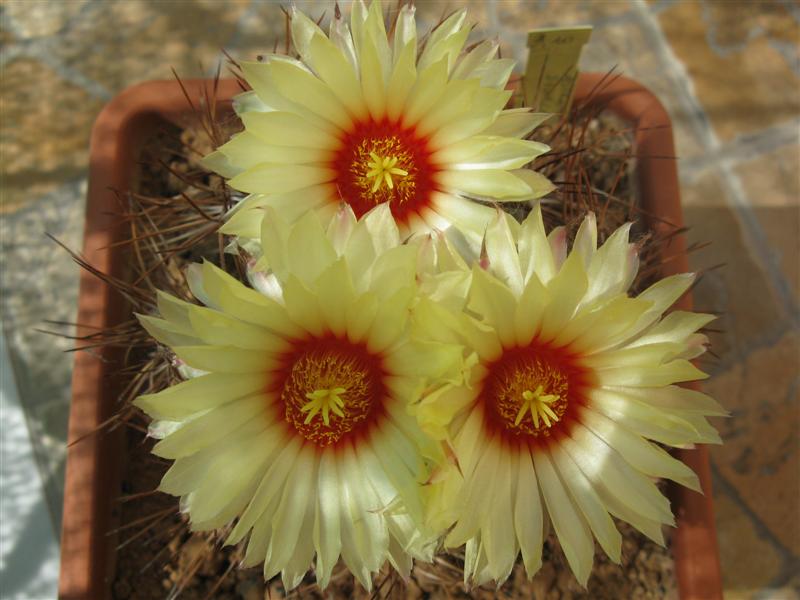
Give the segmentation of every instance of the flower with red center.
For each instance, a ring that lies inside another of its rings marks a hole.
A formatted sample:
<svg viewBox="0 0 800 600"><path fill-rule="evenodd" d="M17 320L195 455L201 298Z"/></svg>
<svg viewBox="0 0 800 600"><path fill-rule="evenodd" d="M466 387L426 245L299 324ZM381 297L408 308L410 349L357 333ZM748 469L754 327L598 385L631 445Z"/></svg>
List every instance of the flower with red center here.
<svg viewBox="0 0 800 600"><path fill-rule="evenodd" d="M639 266L635 249L628 241L629 226L620 228L598 249L594 216L586 217L568 254L564 227L546 235L538 206L514 235L505 217L498 216L486 232L483 255L469 271L444 235L421 243L421 256L435 255L436 260L425 259L420 288L450 281L451 298L423 298L415 309L415 327L435 338L463 344L469 373L465 385L445 384L414 406L423 429L450 445L456 466L435 479L441 482L429 507L428 521L439 530L450 527L444 543L448 546L466 544L465 579L480 584L493 579L500 583L507 578L520 551L530 577L540 568L546 523L551 523L577 579L585 585L592 568L595 538L613 561L620 561L621 539L611 516L627 521L660 544L662 523L674 523L668 502L651 478L664 477L699 491L698 479L688 467L648 440L671 446L720 441L705 417L725 413L709 396L674 384L706 377L688 361L705 351L706 337L696 332L714 317L678 311L662 315L688 288L695 278L687 274L665 278L633 298L627 294Z"/></svg>
<svg viewBox="0 0 800 600"><path fill-rule="evenodd" d="M404 575L409 573L412 557L430 560L435 539L422 528L422 485L428 479L427 459L441 459L439 446L424 435L406 407L431 388L462 377L462 354L460 346L409 336L409 310L416 297L416 247L401 245L398 229L385 203L358 220L345 204L325 230L313 211L291 226L271 210L264 226L261 257L249 270L251 289L211 264L195 265L187 272L190 288L203 307L160 293L157 304L161 317L139 316L146 329L177 356L190 379L156 394L139 397L136 404L154 419L150 433L161 439L154 447L154 454L174 461L161 483L160 490L178 496L196 531L232 526L227 543L246 541L245 566L263 562L265 579L281 572L287 590L299 584L316 555L316 578L325 588L339 556L366 588L371 586L371 577L387 560Z"/></svg>
<svg viewBox="0 0 800 600"><path fill-rule="evenodd" d="M509 59L495 59L498 43L489 40L464 49L469 30L464 9L446 19L418 44L413 4L403 5L388 36L380 3L374 1L368 11L360 0L354 2L349 28L337 10L327 35L301 11L291 10L292 40L299 59L269 54L262 62L242 63L242 72L252 90L238 96L234 104L246 128L205 159L206 166L229 178L231 187L248 194L233 210L222 232L246 238L258 238L265 207L273 207L290 222L311 209L328 218L342 201L350 204L358 218L380 203L388 203L404 237L413 232L457 226L478 243L494 212L480 201L521 201L540 197L554 188L546 178L524 166L549 148L543 144L524 139L546 116L523 109L504 109L511 93L504 89L514 63Z"/></svg>

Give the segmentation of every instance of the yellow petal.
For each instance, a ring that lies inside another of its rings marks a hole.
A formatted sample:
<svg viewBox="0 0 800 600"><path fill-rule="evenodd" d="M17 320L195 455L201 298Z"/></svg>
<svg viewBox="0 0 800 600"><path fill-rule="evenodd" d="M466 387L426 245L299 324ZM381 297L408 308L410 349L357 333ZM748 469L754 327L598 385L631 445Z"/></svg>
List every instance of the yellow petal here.
<svg viewBox="0 0 800 600"><path fill-rule="evenodd" d="M485 520L486 512L490 504L494 489L495 476L497 472L499 463L502 458L501 451L496 443L490 441L478 459L473 475L469 478L465 479L465 483L459 495L463 500L460 506L458 522L450 531L445 539L445 545L449 547L461 545L474 536L478 532Z"/></svg>
<svg viewBox="0 0 800 600"><path fill-rule="evenodd" d="M200 162L205 169L212 171L226 178L232 178L239 174L247 167L235 162L222 152L217 150L204 157Z"/></svg>
<svg viewBox="0 0 800 600"><path fill-rule="evenodd" d="M537 276L533 275L528 281L515 308L514 319L515 338L518 345L523 347L529 345L538 331L540 330L545 309L551 302L549 292L539 281Z"/></svg>
<svg viewBox="0 0 800 600"><path fill-rule="evenodd" d="M332 245L325 232L318 216L314 212L309 212L293 225L288 237L286 247L286 262L289 272L309 287L318 278L323 271L333 264L337 257Z"/></svg>
<svg viewBox="0 0 800 600"><path fill-rule="evenodd" d="M495 278L478 267L473 267L473 275L468 304L468 308L482 317L484 322L495 329L501 342L504 347L513 347L515 339L514 318L516 301L511 291Z"/></svg>
<svg viewBox="0 0 800 600"><path fill-rule="evenodd" d="M191 455L223 438L233 434L237 429L254 419L262 418L266 404L260 394L239 400L214 409L184 424L177 430L160 441L154 446L152 451L156 456L173 459Z"/></svg>
<svg viewBox="0 0 800 600"><path fill-rule="evenodd" d="M426 136L431 134L451 123L468 118L474 99L480 90L480 83L475 80L456 80L447 82L444 93L437 103L421 117L416 126L419 135Z"/></svg>
<svg viewBox="0 0 800 600"><path fill-rule="evenodd" d="M579 255L573 252L567 259L560 271L548 282L547 287L550 301L543 314L539 338L546 342L554 339L567 324L573 316L585 293L588 285L588 281Z"/></svg>
<svg viewBox="0 0 800 600"><path fill-rule="evenodd" d="M237 210L220 229L220 232L245 238L259 238L261 233L261 226L267 205L288 222L293 222L306 213L314 209L320 216L325 205L335 205L336 191L335 187L328 183L311 186L280 194L260 195L251 202L247 210Z"/></svg>
<svg viewBox="0 0 800 600"><path fill-rule="evenodd" d="M517 475L517 488L514 509L514 521L517 538L519 542L526 571L530 577L539 570L542 562L543 532L543 514L538 483L531 457L529 452L517 452L515 464L518 468Z"/></svg>
<svg viewBox="0 0 800 600"><path fill-rule="evenodd" d="M303 61L310 65L312 68L316 68L313 55L310 51L311 42L316 36L320 36L324 37L324 33L316 23L301 11L292 6L290 10L290 22L292 43Z"/></svg>
<svg viewBox="0 0 800 600"><path fill-rule="evenodd" d="M593 212L589 212L582 221L574 240L573 247L573 252L577 252L581 256L584 266L587 271L597 248L597 233L596 218Z"/></svg>
<svg viewBox="0 0 800 600"><path fill-rule="evenodd" d="M172 386L158 393L139 396L133 403L155 419L179 420L244 397L267 388L267 377L261 374L246 375L240 374L210 373Z"/></svg>
<svg viewBox="0 0 800 600"><path fill-rule="evenodd" d="M574 425L570 438L564 438L561 442L566 450L597 490L604 490L635 512L648 519L670 524L674 523L668 500L662 495L654 483L644 475L634 469L613 449L589 430L582 425Z"/></svg>
<svg viewBox="0 0 800 600"><path fill-rule="evenodd" d="M492 60L497 53L499 48L499 43L495 40L485 40L478 44L462 56L453 70L451 74L451 79L466 79L474 76L474 70L487 62Z"/></svg>
<svg viewBox="0 0 800 600"><path fill-rule="evenodd" d="M269 106L263 101L261 99L255 91L252 90L235 95L232 102L234 111L237 115L241 115L245 113L254 111L259 112L267 112L271 110L275 110L275 108Z"/></svg>
<svg viewBox="0 0 800 600"><path fill-rule="evenodd" d="M642 316L637 324L632 330L631 335L639 332L658 320L661 315L685 293L695 281L695 275L691 273L685 273L667 277L658 281L636 297L653 303L652 307Z"/></svg>
<svg viewBox="0 0 800 600"><path fill-rule="evenodd" d="M264 327L283 336L292 337L300 334L301 330L290 322L285 308L269 298L247 287L212 263L205 261L202 267L204 290L218 309L238 319Z"/></svg>
<svg viewBox="0 0 800 600"><path fill-rule="evenodd" d="M548 113L537 113L533 112L528 108L520 108L503 110L489 127L485 128L484 134L519 138L524 138L534 129L553 115Z"/></svg>
<svg viewBox="0 0 800 600"><path fill-rule="evenodd" d="M469 28L463 26L466 16L466 9L462 8L451 15L436 27L429 36L418 62L421 70L443 59L447 65L447 72L449 73L464 44L469 33Z"/></svg>
<svg viewBox="0 0 800 600"><path fill-rule="evenodd" d="M487 229L485 237L485 244L487 256L489 260L489 267L493 274L510 288L514 295L518 297L522 294L523 282L516 242L513 235L505 212L498 210L496 216Z"/></svg>
<svg viewBox="0 0 800 600"><path fill-rule="evenodd" d="M361 292L366 291L365 287L368 283L367 275L377 257L391 248L398 246L400 242L400 238L396 223L391 214L388 204L384 203L376 207L364 216L356 225L350 237L344 254L350 267L356 289Z"/></svg>
<svg viewBox="0 0 800 600"><path fill-rule="evenodd" d="M591 311L580 309L576 315L561 331L553 341L554 346L560 347L570 343L577 353L589 355L618 345L629 337L628 332L631 328L652 305L648 302L625 296L618 296Z"/></svg>
<svg viewBox="0 0 800 600"><path fill-rule="evenodd" d="M672 457L668 453L627 429L622 423L618 423L595 411L588 409L582 412L583 423L610 446L616 450L635 468L649 476L669 479L696 491L701 492L698 479L694 472L682 462ZM601 390L593 391L593 397L603 396L607 398L611 395Z"/></svg>
<svg viewBox="0 0 800 600"><path fill-rule="evenodd" d="M626 347L638 347L653 344L667 342L685 344L691 335L715 319L716 315L678 311L673 311L638 338L627 343Z"/></svg>
<svg viewBox="0 0 800 600"><path fill-rule="evenodd" d="M515 536L513 518L512 487L516 483L512 477L510 457L506 454L498 464L495 483L493 487L494 496L491 505L486 507L488 514L487 522L481 533L487 558L489 572L494 580L499 582L507 579L513 567L518 551Z"/></svg>
<svg viewBox="0 0 800 600"><path fill-rule="evenodd" d="M621 536L605 507L603 502L590 482L583 474L566 451L558 446L551 446L550 454L554 464L558 469L571 496L603 549L612 561L619 564L621 557Z"/></svg>
<svg viewBox="0 0 800 600"><path fill-rule="evenodd" d="M203 342L212 345L219 345L275 353L285 351L287 344L283 337L278 336L266 329L253 324L244 322L218 311L198 306L191 309L189 313L192 328Z"/></svg>
<svg viewBox="0 0 800 600"><path fill-rule="evenodd" d="M438 213L458 227L462 234L474 244L479 247L487 227L495 214L495 209L465 199L456 195L438 192L434 192L431 198L432 204Z"/></svg>
<svg viewBox="0 0 800 600"><path fill-rule="evenodd" d="M170 346L181 345L192 345L200 342L199 338L189 327L176 324L176 323L148 315L135 314L136 318L145 330L155 339L163 344Z"/></svg>
<svg viewBox="0 0 800 600"><path fill-rule="evenodd" d="M419 69L416 81L409 94L402 117L404 127L410 127L415 126L423 116L435 106L445 92L447 84L447 60L441 60L423 69Z"/></svg>
<svg viewBox="0 0 800 600"><path fill-rule="evenodd" d="M387 365L394 374L411 376L426 377L433 379L458 379L460 375L462 346L425 341L414 340L400 346L385 359Z"/></svg>
<svg viewBox="0 0 800 600"><path fill-rule="evenodd" d="M246 130L270 144L282 146L297 146L311 148L334 149L338 147L337 130L333 123L321 126L294 112L276 111L263 113L259 112L247 113L241 117Z"/></svg>
<svg viewBox="0 0 800 600"><path fill-rule="evenodd" d="M363 47L359 55L360 63L360 75L362 92L366 105L373 120L380 121L385 117L386 109L386 86L380 60L372 36L365 36L362 41Z"/></svg>
<svg viewBox="0 0 800 600"><path fill-rule="evenodd" d="M538 142L495 136L478 135L466 139L445 148L436 153L433 158L435 161L450 164L450 168L460 170L489 169L516 169L525 165L538 156L549 151L549 147Z"/></svg>
<svg viewBox="0 0 800 600"><path fill-rule="evenodd" d="M347 109L354 119L360 119L365 117L367 113L367 107L361 91L361 86L352 65L335 45L323 35L318 35L311 39L309 50L313 59L315 70L321 79L328 85L332 92Z"/></svg>
<svg viewBox="0 0 800 600"><path fill-rule="evenodd" d="M283 493L279 504L272 518L272 538L270 544L271 551L268 562L264 564L264 573L266 578L270 578L286 567L286 563L291 559L294 550L298 543L298 537L302 528L307 508L314 498L314 481L316 477L316 463L315 450L310 445L306 445L300 451L295 461L290 483L284 487Z"/></svg>
<svg viewBox="0 0 800 600"><path fill-rule="evenodd" d="M498 169L482 169L478 170L458 171L445 171L439 174L438 178L441 185L450 190L456 190L480 198L491 198L498 199L523 197L529 194L531 190L527 184L519 178L509 172Z"/></svg>
<svg viewBox="0 0 800 600"><path fill-rule="evenodd" d="M545 232L540 203L537 203L521 225L518 244L521 268L526 282L535 274L543 285L547 285L556 272L555 262Z"/></svg>
<svg viewBox="0 0 800 600"><path fill-rule="evenodd" d="M362 342L366 340L375 318L378 308L378 303L377 296L371 292L367 292L358 296L356 300L346 309L346 320L347 336L350 341L354 343Z"/></svg>
<svg viewBox="0 0 800 600"><path fill-rule="evenodd" d="M405 331L409 312L409 307L416 291L412 288L401 288L392 296L379 303L377 311L368 339L368 349L372 352L382 352L400 340Z"/></svg>
<svg viewBox="0 0 800 600"><path fill-rule="evenodd" d="M668 411L679 411L683 413L692 413L700 415L719 416L729 416L728 412L717 402L709 396L700 392L686 388L673 385L659 388L612 388L608 391L621 392L636 402L643 403L658 409Z"/></svg>
<svg viewBox="0 0 800 600"><path fill-rule="evenodd" d="M558 476L546 451L541 450L533 452L533 458L546 507L557 536L569 564L579 583L585 587L592 567L594 551L594 546L590 530L583 516L578 512Z"/></svg>
<svg viewBox="0 0 800 600"><path fill-rule="evenodd" d="M415 15L416 7L412 4L404 4L400 9L395 26L393 45L393 54L395 66L401 59L401 55L407 47L412 49L412 64L416 64L416 53L417 37Z"/></svg>
<svg viewBox="0 0 800 600"><path fill-rule="evenodd" d="M472 71L472 76L478 78L482 86L491 88L504 89L506 86L516 64L516 60L505 58L507 59L499 59L484 63Z"/></svg>
<svg viewBox="0 0 800 600"><path fill-rule="evenodd" d="M334 155L333 151L318 148L294 146L284 146L274 145L248 131L243 131L233 136L230 141L218 148L218 152L224 154L239 171L249 169L262 163L285 164L310 164L330 161ZM205 161L210 157L206 157Z"/></svg>
<svg viewBox="0 0 800 600"><path fill-rule="evenodd" d="M462 118L441 127L431 138L432 147L444 147L463 140L477 134L487 134L487 129L494 120L499 112L511 97L512 92L481 87L477 89L473 96L469 110Z"/></svg>
<svg viewBox="0 0 800 600"><path fill-rule="evenodd" d="M656 387L682 382L706 379L707 375L692 365L689 361L678 359L661 365L612 368L595 372L599 384L605 386Z"/></svg>
<svg viewBox="0 0 800 600"><path fill-rule="evenodd" d="M631 267L635 267L637 263L630 260L630 254L632 250L628 243L629 231L632 224L628 223L617 229L599 249L593 254L587 271L590 283L586 298L587 303L596 299L606 298L615 294L624 293L635 275L635 271L631 273Z"/></svg>
<svg viewBox="0 0 800 600"><path fill-rule="evenodd" d="M307 165L278 165L271 163L263 163L247 170L230 180L229 185L235 189L250 193L272 193L279 194L295 191L311 185L325 183L333 180L335 176L335 171L329 168Z"/></svg>
<svg viewBox="0 0 800 600"><path fill-rule="evenodd" d="M416 39L407 43L397 58L387 87L386 100L386 113L389 120L398 121L402 116L406 102L417 78L415 61L416 49Z"/></svg>
<svg viewBox="0 0 800 600"><path fill-rule="evenodd" d="M316 295L309 290L298 278L290 274L284 285L284 296L288 315L295 324L316 337L325 334L326 328Z"/></svg>
<svg viewBox="0 0 800 600"><path fill-rule="evenodd" d="M197 345L199 346L176 346L172 348L176 355L191 367L205 371L224 373L256 373L265 371L274 364L273 355L264 351L249 350L227 346Z"/></svg>
<svg viewBox="0 0 800 600"><path fill-rule="evenodd" d="M342 337L347 332L347 310L354 300L355 294L347 265L343 259L339 259L327 268L319 277L316 284L318 290L320 307L327 326L336 336Z"/></svg>
<svg viewBox="0 0 800 600"><path fill-rule="evenodd" d="M247 436L239 443L230 443L220 448L212 463L207 464L207 471L200 479L194 494L191 510L191 519L195 531L200 523L204 529L215 523L226 525L244 509L256 488L273 448L269 444L269 440L262 435ZM242 456L247 456L247 460L243 461Z"/></svg>
<svg viewBox="0 0 800 600"><path fill-rule="evenodd" d="M260 535L256 535L259 528L258 524L250 539L249 546L256 545L264 549L256 553L256 562L264 559L269 540L266 536L271 532L271 522L268 507L274 511L288 477L296 462L296 458L303 445L301 436L290 435L281 449L279 454L271 463L261 480L250 502L226 540L226 544L235 544L242 540L251 528L258 523L261 527ZM266 513L268 518L259 518Z"/></svg>

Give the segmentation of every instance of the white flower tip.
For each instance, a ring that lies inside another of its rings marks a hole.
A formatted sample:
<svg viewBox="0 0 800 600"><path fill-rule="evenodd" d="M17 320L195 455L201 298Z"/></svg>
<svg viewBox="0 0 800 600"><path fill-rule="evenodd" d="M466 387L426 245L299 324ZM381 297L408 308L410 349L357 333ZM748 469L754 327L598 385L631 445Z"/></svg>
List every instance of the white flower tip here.
<svg viewBox="0 0 800 600"><path fill-rule="evenodd" d="M400 15L410 18L414 16L416 11L416 7L412 2L408 2L403 5L400 10Z"/></svg>

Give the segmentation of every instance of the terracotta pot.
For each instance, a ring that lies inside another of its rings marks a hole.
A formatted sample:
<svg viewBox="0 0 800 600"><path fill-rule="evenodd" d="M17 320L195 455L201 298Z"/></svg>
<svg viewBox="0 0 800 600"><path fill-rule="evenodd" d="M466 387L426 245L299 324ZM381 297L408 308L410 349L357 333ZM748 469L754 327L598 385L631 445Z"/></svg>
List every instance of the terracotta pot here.
<svg viewBox="0 0 800 600"><path fill-rule="evenodd" d="M683 227L680 192L671 122L665 109L654 95L639 84L622 76L609 83L603 74L581 74L576 87L575 98L576 103L590 95L598 102L632 124L636 131L635 142L637 181L643 210L664 220L648 223L654 230L668 233L675 227ZM709 456L707 446L700 445L693 449L677 450L676 456L698 474L705 496L676 484L670 484L669 494L678 527L671 538L680 593L682 600L713 600L722 598L721 575L713 510ZM665 262L662 277L688 271L685 238L678 235L663 252ZM675 306L683 310L692 310L692 297L687 293Z"/></svg>
<svg viewBox="0 0 800 600"><path fill-rule="evenodd" d="M68 432L69 446L66 472L59 598L72 600L109 599L114 570L117 540L110 534L118 518L118 502L125 453L123 428L98 435L91 434L116 412L119 383L114 373L121 363L119 355L107 347L98 353L77 353L73 373L73 395ZM136 162L143 141L166 122L178 122L190 112L185 97L176 81L149 82L129 88L112 100L101 112L92 131L90 169L83 256L100 271L123 277L125 269L124 249L109 246L127 236L114 214L118 204L113 190L130 189L135 183ZM636 127L637 174L645 210L679 227L682 223L676 163L673 158L674 148L669 116L655 97L635 82L620 77L608 86L600 75L586 74L580 76L575 97L577 103L590 94ZM679 526L672 539L681 599L713 600L721 597L721 581L711 500L710 473L707 448L678 451L679 457L697 472L706 495L701 495L676 485L669 491ZM78 319L80 336L125 320L128 310L122 298L85 270L81 275ZM666 263L666 275L687 270L684 239L678 237L665 252L677 258ZM238 92L238 84L230 80L220 82L217 98L228 99ZM184 81L190 96L198 99L204 86L210 88L209 80ZM688 294L680 303L682 309L692 308ZM220 110L229 109L230 101L220 103Z"/></svg>

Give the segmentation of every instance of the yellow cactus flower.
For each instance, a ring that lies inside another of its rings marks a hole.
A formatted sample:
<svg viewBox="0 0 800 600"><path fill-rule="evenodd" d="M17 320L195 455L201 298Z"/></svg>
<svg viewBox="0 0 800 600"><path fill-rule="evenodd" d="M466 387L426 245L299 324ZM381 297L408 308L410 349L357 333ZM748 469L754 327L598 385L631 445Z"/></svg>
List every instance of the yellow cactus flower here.
<svg viewBox="0 0 800 600"><path fill-rule="evenodd" d="M270 209L264 222L261 260L250 270L251 289L210 263L193 266L188 273L190 288L202 307L159 292L159 317L139 315L142 325L184 363L192 377L157 394L141 396L135 403L154 419L150 434L161 439L152 452L173 462L159 489L179 497L195 531L232 526L227 543L247 542L244 565L263 563L265 579L281 572L287 590L298 586L316 554L316 580L325 588L339 556L365 587L371 588L371 576L387 561L407 576L413 557L430 560L434 539L419 528L423 516L421 485L428 477L425 457L436 458L439 446L424 435L406 407L439 381L456 381L462 374L460 346L409 337L409 309L416 296L416 248L400 244L399 232L386 204L377 207L359 221L345 204L325 230L313 211L291 226Z"/></svg>
<svg viewBox="0 0 800 600"><path fill-rule="evenodd" d="M511 93L505 89L514 61L495 58L499 45L493 40L466 47L469 30L464 9L454 13L418 43L413 4L403 5L388 36L380 2L374 1L368 10L359 0L353 3L349 27L337 9L327 34L301 11L291 8L291 34L299 60L283 55L267 55L262 62L244 62L241 69L252 90L236 98L235 107L246 128L205 159L205 165L230 179L231 187L249 194L235 209L222 231L245 238L257 238L264 207L271 206L290 221L313 209L329 217L342 201L349 203L358 218L380 203L388 203L403 235L456 225L478 243L493 214L490 208L472 200L517 201L539 198L554 188L545 177L523 166L550 149L544 144L523 139L549 115L532 113L529 109L504 109Z"/></svg>
<svg viewBox="0 0 800 600"><path fill-rule="evenodd" d="M691 274L668 276L634 297L626 294L639 268L635 247L628 242L629 226L621 227L598 249L594 216L586 216L569 253L563 226L546 235L539 206L522 224L517 236L499 215L486 232L484 251L464 285L464 266L457 261L443 236L420 254L436 254L439 266L429 260L425 277L458 282L451 290L465 290L458 299L423 298L415 309L415 326L436 338L464 344L473 366L466 386L446 384L414 406L423 429L450 445L457 466L445 477L430 506L429 519L440 528L452 526L445 539L446 546L466 545L465 579L478 584L507 579L520 552L530 577L540 568L544 537L550 522L578 581L585 585L593 564L594 538L613 561L620 560L621 539L611 517L622 519L661 544L661 524L674 524L668 500L660 494L652 478L667 478L699 491L698 479L688 467L648 440L671 446L720 442L705 416L726 414L710 397L675 384L706 377L688 361L704 352L707 339L696 331L714 318L709 315L667 310L695 281Z"/></svg>

